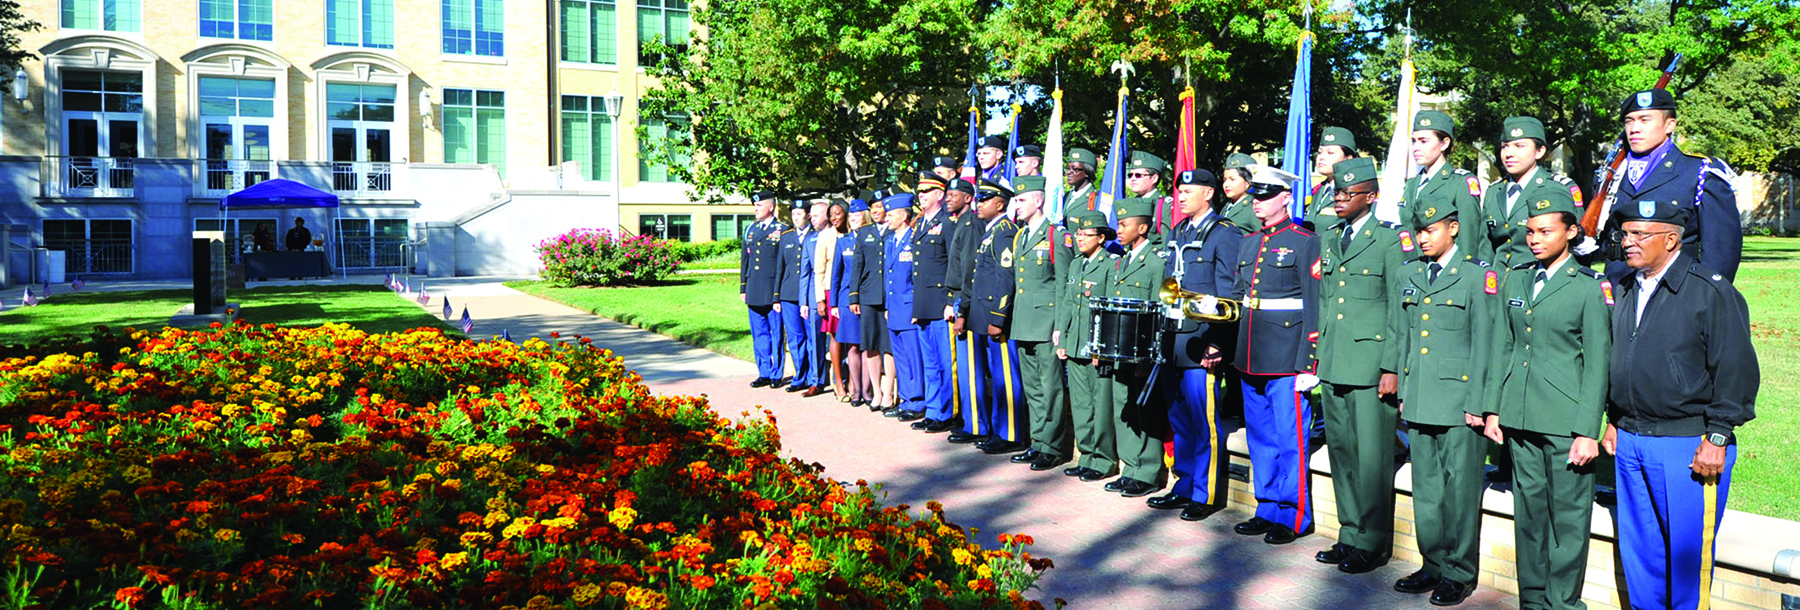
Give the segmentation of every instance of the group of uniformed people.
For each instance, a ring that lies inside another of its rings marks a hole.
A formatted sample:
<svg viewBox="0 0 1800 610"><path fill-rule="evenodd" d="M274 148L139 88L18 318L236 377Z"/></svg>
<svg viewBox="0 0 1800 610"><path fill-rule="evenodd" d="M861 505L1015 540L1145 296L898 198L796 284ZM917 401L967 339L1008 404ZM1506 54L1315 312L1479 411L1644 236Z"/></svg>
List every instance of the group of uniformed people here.
<svg viewBox="0 0 1800 610"><path fill-rule="evenodd" d="M984 139L975 178L958 178L958 159L939 157L910 193L835 204L796 203L794 230L773 221L774 194L754 194L758 221L746 230L741 278L761 372L752 387L787 387L811 396L836 383L837 397L1039 471L1055 470L1127 497L1149 497L1147 504L1198 522L1224 508L1228 420L1242 419L1251 462L1254 515L1234 530L1282 545L1313 531L1308 462L1319 408L1337 505L1338 542L1315 557L1349 574L1385 566L1392 554L1397 452L1411 459L1414 526L1424 566L1393 585L1442 607L1459 604L1476 589L1484 473L1490 461L1511 473L1522 607L1581 608L1596 469L1602 451L1616 456L1617 528L1628 600L1633 608L1702 608L1710 586L1712 544L1736 459L1735 429L1751 419L1759 376L1744 300L1732 285L1742 241L1728 167L1675 146L1676 101L1660 88L1629 96L1620 111L1629 147L1600 236L1583 234L1581 188L1540 164L1546 152L1543 125L1532 117L1508 118L1499 137L1504 179L1488 185L1445 161L1457 140L1453 118L1426 110L1413 118L1412 153L1422 172L1406 181L1398 224L1376 220L1379 171L1344 128L1325 128L1315 158L1324 181L1312 189L1303 220L1289 216L1297 176L1234 153L1217 174L1202 168L1174 173L1156 156L1134 151L1123 174L1130 197L1117 200L1095 194L1096 156L1081 148L1068 155L1063 221L1049 218L1038 147L1018 147L1018 177L1001 180L1005 138ZM1154 361L1120 359L1097 347L1096 307L1148 303L1163 329ZM784 379L782 327L796 376ZM1177 302L1166 301L1165 278L1179 286Z"/></svg>

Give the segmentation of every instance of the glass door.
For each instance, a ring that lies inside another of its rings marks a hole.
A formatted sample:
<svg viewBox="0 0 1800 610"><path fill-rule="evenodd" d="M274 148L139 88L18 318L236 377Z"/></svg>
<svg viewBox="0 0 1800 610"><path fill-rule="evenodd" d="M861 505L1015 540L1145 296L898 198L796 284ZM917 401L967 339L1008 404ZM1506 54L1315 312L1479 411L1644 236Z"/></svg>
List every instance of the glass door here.
<svg viewBox="0 0 1800 610"><path fill-rule="evenodd" d="M63 109L62 144L65 157L59 174L65 194L76 196L130 196L134 187L134 159L140 155L139 136L142 113L142 74L132 72L105 72L85 70L64 70L62 98Z"/></svg>
<svg viewBox="0 0 1800 610"><path fill-rule="evenodd" d="M395 86L340 83L328 83L327 88L329 153L334 164L333 187L340 191L388 191L392 189L391 163L395 145L393 134L395 115Z"/></svg>

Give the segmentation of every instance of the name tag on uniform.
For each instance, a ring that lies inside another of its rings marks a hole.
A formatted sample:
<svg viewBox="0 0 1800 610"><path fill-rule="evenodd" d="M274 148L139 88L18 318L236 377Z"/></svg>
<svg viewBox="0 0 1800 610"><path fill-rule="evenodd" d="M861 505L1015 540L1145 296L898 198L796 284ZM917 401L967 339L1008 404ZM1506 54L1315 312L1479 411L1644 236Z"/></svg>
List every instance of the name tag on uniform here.
<svg viewBox="0 0 1800 610"><path fill-rule="evenodd" d="M1511 307L1518 308L1523 308L1525 305L1522 299L1509 299L1507 304Z"/></svg>
<svg viewBox="0 0 1800 610"><path fill-rule="evenodd" d="M1416 288L1408 288L1403 289L1403 296L1414 296L1418 293Z"/></svg>

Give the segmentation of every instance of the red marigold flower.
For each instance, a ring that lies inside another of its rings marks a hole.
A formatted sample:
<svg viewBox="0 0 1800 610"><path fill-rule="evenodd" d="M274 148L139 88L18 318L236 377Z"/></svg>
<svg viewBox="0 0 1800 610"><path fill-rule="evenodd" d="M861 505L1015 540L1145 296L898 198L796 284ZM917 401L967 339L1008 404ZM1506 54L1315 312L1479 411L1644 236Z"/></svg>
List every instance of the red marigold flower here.
<svg viewBox="0 0 1800 610"><path fill-rule="evenodd" d="M116 592L114 597L115 601L122 603L128 608L134 608L145 599L145 593L142 588L133 586L120 589ZM219 324L215 322L213 326L218 328Z"/></svg>
<svg viewBox="0 0 1800 610"><path fill-rule="evenodd" d="M690 581L691 586L697 590L703 591L715 585L717 580L710 576L701 575L692 577Z"/></svg>

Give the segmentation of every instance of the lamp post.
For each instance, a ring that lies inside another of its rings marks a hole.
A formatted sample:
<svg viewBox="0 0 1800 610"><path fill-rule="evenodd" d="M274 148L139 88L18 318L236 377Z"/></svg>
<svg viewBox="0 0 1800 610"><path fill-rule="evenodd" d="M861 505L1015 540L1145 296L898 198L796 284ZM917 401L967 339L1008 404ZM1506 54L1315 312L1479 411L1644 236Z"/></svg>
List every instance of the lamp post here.
<svg viewBox="0 0 1800 610"><path fill-rule="evenodd" d="M603 96L604 109L610 120L613 144L612 159L612 188L615 206L620 206L622 176L621 169L620 152L622 148L619 138L619 121L622 111L623 95L617 91L615 83L613 90Z"/></svg>
<svg viewBox="0 0 1800 610"><path fill-rule="evenodd" d="M429 88L422 88L419 93L418 98L418 113L422 120L423 126L427 129L433 128L433 114L432 97Z"/></svg>
<svg viewBox="0 0 1800 610"><path fill-rule="evenodd" d="M11 92L13 98L18 102L22 112L25 112L25 103L29 95L29 78L28 74L22 66L17 67L12 75Z"/></svg>

